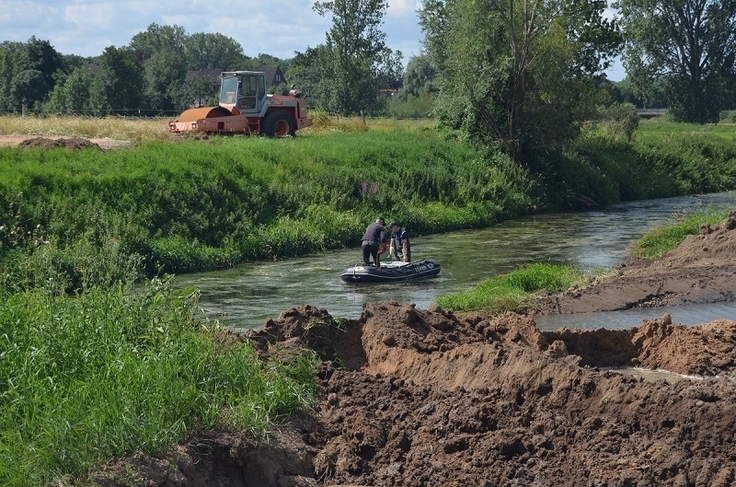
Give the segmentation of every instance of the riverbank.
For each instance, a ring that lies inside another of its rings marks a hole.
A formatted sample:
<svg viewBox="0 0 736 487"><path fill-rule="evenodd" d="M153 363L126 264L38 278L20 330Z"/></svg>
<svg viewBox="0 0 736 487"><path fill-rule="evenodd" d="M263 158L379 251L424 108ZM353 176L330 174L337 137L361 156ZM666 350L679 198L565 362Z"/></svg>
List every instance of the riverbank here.
<svg viewBox="0 0 736 487"><path fill-rule="evenodd" d="M286 358L307 348L320 354L317 402L312 413L298 415L275 431L270 442L258 444L228 432L209 432L156 459L139 455L112 462L90 478L111 486L123 486L131 478L162 484L175 478L178 486L221 485L234 487L343 485L362 486L482 485L505 486L550 485L732 485L736 480L736 468L729 459L735 454L736 366L732 353L736 342L736 321L720 320L691 327L674 324L668 315L621 330L537 330L532 316L506 313L493 317L478 315L459 316L437 306L421 309L392 302L369 303L358 320L334 320L327 311L307 305L285 311L280 319L268 321L263 329L230 337L254 343L262 356ZM632 280L619 281L619 292L648 285L652 270L684 265L689 269L711 269L736 262L736 220L732 217L693 236L665 256L641 268L630 264ZM610 369L625 367L670 371L651 380ZM708 289L717 275L688 273L691 287Z"/></svg>
<svg viewBox="0 0 736 487"><path fill-rule="evenodd" d="M722 302L736 300L736 238L736 212L717 223L701 225L697 235L690 235L674 249L655 260L632 259L614 269L613 274L592 285L568 289L561 293L553 293L537 301L533 313L558 313L562 314L630 309L636 307L649 307Z"/></svg>
<svg viewBox="0 0 736 487"><path fill-rule="evenodd" d="M98 274L87 263L140 259L146 277L168 272L178 274L228 268L249 261L283 259L321 250L357 246L366 224L379 214L399 220L414 236L485 227L523 215L586 208L602 208L614 202L736 189L736 148L719 134L685 132L674 137L662 134L629 142L590 132L566 152L540 154L520 164L501 154L470 147L450 134L419 125L355 131L308 133L290 141L249 137L221 137L175 140L146 139L112 150L81 146L78 138L34 138L29 147L0 147L0 263L5 269L0 275L15 273L20 280L34 281L37 277L23 274L23 257L42 249L65 269L72 288L78 288L83 274ZM121 279L110 265L106 281ZM130 121L117 130L131 131ZM72 141L73 147L63 147L63 141Z"/></svg>
<svg viewBox="0 0 736 487"><path fill-rule="evenodd" d="M691 327L676 325L667 315L627 330L541 332L535 327L533 317L507 313L491 318L477 315L460 317L436 306L426 310L390 302L369 303L358 320L336 321L327 311L305 306L285 311L280 320L268 322L262 330L232 337L254 342L263 356L287 356L304 348L315 350L323 360L317 377L319 397L313 413L293 418L265 444L256 445L245 438L225 432L211 433L194 439L171 454L151 459L139 456L111 463L92 479L117 478L102 485L123 486L125 475L137 475L140 482L165 482L177 478L177 485L272 486L352 485L357 486L485 485L502 486L541 485L732 485L736 479L736 468L729 459L736 453L733 438L736 434L736 366L732 352L736 342L736 321L723 320ZM730 219L683 243L669 255L648 265L647 269L667 269L684 259L691 268L711 269L717 260L736 262L736 230ZM667 380L646 380L608 368L633 367L670 370ZM648 284L647 273L636 272L621 290Z"/></svg>

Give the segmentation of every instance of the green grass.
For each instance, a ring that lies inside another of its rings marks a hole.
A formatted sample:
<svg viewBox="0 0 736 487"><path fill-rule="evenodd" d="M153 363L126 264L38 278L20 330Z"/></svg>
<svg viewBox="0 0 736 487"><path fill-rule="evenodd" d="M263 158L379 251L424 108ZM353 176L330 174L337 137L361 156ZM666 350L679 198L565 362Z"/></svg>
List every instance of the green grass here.
<svg viewBox="0 0 736 487"><path fill-rule="evenodd" d="M575 282L582 279L582 274L579 270L570 267L540 263L536 263L531 265L519 268L507 274L487 280L468 290L439 297L436 302L444 308L459 312L480 311L493 314L504 311L522 311L534 293L544 289L552 291L566 289Z"/></svg>
<svg viewBox="0 0 736 487"><path fill-rule="evenodd" d="M286 258L320 250L356 245L367 223L380 214L401 220L416 235L482 226L530 211L534 204L529 194L536 182L528 172L503 156L488 158L479 151L455 141L447 141L432 130L401 131L379 130L371 132L319 134L287 140L276 140L257 137L220 137L176 143L150 142L109 152L0 148L0 220L5 224L0 233L0 260L14 249L37 250L37 240L56 242L59 249L70 249L79 239L98 243L106 239L118 241L120 251L143 256L149 276L159 271L181 273L228 267L243 261Z"/></svg>
<svg viewBox="0 0 736 487"><path fill-rule="evenodd" d="M705 224L713 225L727 217L732 210L713 210L708 209L681 217L673 224L655 229L649 232L632 245L632 254L640 258L649 260L657 258L663 255L674 248L688 236L697 234L699 230L700 225Z"/></svg>
<svg viewBox="0 0 736 487"><path fill-rule="evenodd" d="M153 455L176 443L196 426L207 429L221 426L260 436L273 421L298 409L312 406L316 357L306 352L286 365L275 361L262 363L251 346L235 341L228 345L215 323L202 323L193 318L197 294L193 290L173 292L166 281L155 280L135 291L121 286L108 290L94 289L71 298L40 288L4 297L0 304L0 486L40 486L56 484L65 473L82 479L87 469L110 457L127 455L140 450Z"/></svg>
<svg viewBox="0 0 736 487"><path fill-rule="evenodd" d="M636 138L644 140L649 139L655 139L675 135L679 136L681 135L713 137L731 141L736 140L736 125L725 123L700 125L694 124L672 122L665 119L655 118L656 119L641 120L636 133Z"/></svg>

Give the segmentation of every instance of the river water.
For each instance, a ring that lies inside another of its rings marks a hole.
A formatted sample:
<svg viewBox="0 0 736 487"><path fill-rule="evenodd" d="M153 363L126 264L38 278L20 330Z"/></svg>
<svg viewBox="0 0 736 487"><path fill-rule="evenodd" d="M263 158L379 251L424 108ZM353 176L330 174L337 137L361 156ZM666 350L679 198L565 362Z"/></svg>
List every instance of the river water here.
<svg viewBox="0 0 736 487"><path fill-rule="evenodd" d="M321 252L304 257L272 262L249 263L227 270L176 276L175 287L196 287L201 291L200 306L203 317L236 329L260 328L268 318L278 318L281 312L291 307L307 304L326 309L335 317L358 318L366 302L385 300L416 304L420 308L428 308L438 296L466 289L486 279L508 272L521 265L537 262L578 265L585 272L611 267L626 259L626 247L653 228L673 221L677 216L706 208L736 208L736 192L662 199L619 204L601 210L572 213L538 215L505 222L488 228L412 238L413 259L432 258L439 260L443 269L438 277L421 281L392 284L345 284L339 278L340 271L360 260L360 248ZM535 318L541 329L556 329L561 326L591 329L603 327L611 329L641 325L641 319L654 319L666 311L671 314L675 323L694 324L720 318L736 319L736 302L728 304L703 306L699 309L683 306L665 310L661 308L642 310Z"/></svg>

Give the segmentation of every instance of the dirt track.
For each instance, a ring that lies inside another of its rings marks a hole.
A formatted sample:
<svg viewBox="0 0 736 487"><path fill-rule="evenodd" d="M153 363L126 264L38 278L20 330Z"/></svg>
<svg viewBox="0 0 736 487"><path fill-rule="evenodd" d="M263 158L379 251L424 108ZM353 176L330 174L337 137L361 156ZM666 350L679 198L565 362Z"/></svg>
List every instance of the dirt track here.
<svg viewBox="0 0 736 487"><path fill-rule="evenodd" d="M669 316L617 330L539 332L532 317L508 313L491 319L480 316L460 317L436 307L426 310L391 302L368 304L359 320L347 321L345 333L326 334L324 324L333 323L328 311L306 306L285 311L281 319L238 339L254 341L265 355L277 341L279 354L311 346L325 359L319 374L320 398L313 414L294 419L265 446L225 432L201 434L169 455L154 460L140 455L110 465L92 477L102 485L122 486L131 471L138 473L139 485L182 486L484 486L736 486L736 321L723 320L691 327L671 323ZM736 220L731 219L690 239L657 263L635 263L621 268L618 276L595 286L544 298L539 309L560 312L647 304L733 299L735 291ZM649 381L603 369L624 365L673 371L684 375L672 380Z"/></svg>

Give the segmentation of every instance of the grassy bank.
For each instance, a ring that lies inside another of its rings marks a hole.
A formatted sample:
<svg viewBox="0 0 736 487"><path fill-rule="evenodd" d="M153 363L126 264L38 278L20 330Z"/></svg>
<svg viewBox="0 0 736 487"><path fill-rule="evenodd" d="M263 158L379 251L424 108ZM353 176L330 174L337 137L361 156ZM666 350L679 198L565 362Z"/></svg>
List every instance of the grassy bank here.
<svg viewBox="0 0 736 487"><path fill-rule="evenodd" d="M46 246L56 268L67 271L69 281L76 286L93 270L85 268L96 248L105 245L117 247L122 259L139 255L149 276L161 271L179 273L228 267L249 260L291 257L315 251L356 245L366 224L379 214L398 219L414 236L484 226L528 213L602 206L614 202L736 188L736 146L722 138L687 134L628 142L591 134L581 139L572 151L546 154L518 164L504 155L484 152L426 126L405 127L387 122L350 120L326 121L293 140L275 140L253 137L215 137L174 143L154 140L109 152L0 148L0 275L11 275L14 282L32 282L38 279L20 261L41 246Z"/></svg>
<svg viewBox="0 0 736 487"><path fill-rule="evenodd" d="M697 234L701 225L705 224L714 225L728 216L733 210L706 210L704 211L680 217L672 224L655 229L645 235L639 240L632 245L632 254L638 257L649 260L657 258L674 248L688 236Z"/></svg>
<svg viewBox="0 0 736 487"><path fill-rule="evenodd" d="M280 416L311 405L316 361L313 355L306 353L288 364L260 362L254 350L246 344L231 344L217 338L221 332L214 324L200 323L194 316L197 294L192 290L174 293L166 282L155 280L135 292L124 286L107 289L92 289L71 299L44 287L12 295L2 295L0 308L0 485L19 487L57 485L66 473L82 479L88 468L107 458L129 454L137 449L154 455L180 440L196 426L207 429L219 426L261 435L269 423Z"/></svg>
<svg viewBox="0 0 736 487"><path fill-rule="evenodd" d="M493 314L503 311L523 311L534 293L543 289L552 290L566 289L574 283L582 280L584 275L578 270L572 267L538 263L522 267L501 276L487 280L470 289L437 298L438 304L444 308L458 312L475 311Z"/></svg>
<svg viewBox="0 0 736 487"><path fill-rule="evenodd" d="M149 275L161 270L178 273L226 267L246 260L283 258L320 250L357 244L366 224L379 214L399 220L416 235L483 226L533 210L536 182L528 172L504 156L487 156L458 142L443 139L434 130L338 133L283 140L248 137L216 138L175 143L151 142L110 152L0 148L0 220L5 223L0 232L0 258L18 270L11 257L45 246L52 247L58 267L73 269L72 281L79 282L85 261L73 247L85 240L95 247L108 243L117 245L122 254L143 256ZM23 280L33 280L33 276L17 276Z"/></svg>

